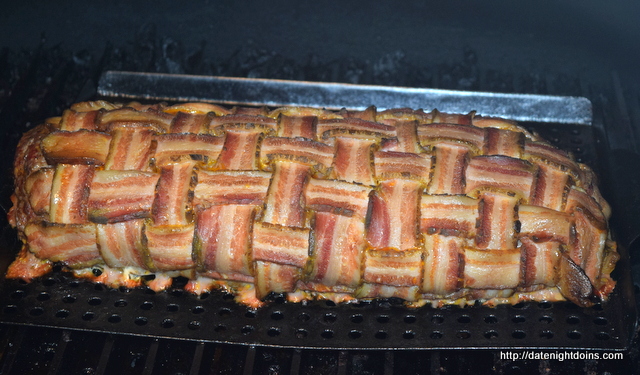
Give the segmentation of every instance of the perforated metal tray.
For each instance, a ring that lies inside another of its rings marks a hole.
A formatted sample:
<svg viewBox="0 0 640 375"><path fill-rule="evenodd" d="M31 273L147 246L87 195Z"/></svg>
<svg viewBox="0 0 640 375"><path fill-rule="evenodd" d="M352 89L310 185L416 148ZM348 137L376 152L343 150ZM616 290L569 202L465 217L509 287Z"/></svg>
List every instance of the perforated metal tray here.
<svg viewBox="0 0 640 375"><path fill-rule="evenodd" d="M618 284L609 301L590 308L580 308L570 303L528 303L490 308L484 306L410 309L393 300L380 300L369 303L336 305L330 302L315 301L304 304L285 303L283 298L277 298L262 308L254 311L233 301L233 297L220 291L198 297L183 290L179 279L172 289L158 294L146 289L110 289L101 285L77 280L57 268L52 274L30 283L5 279L0 288L0 323L40 326L214 342L282 347L348 349L422 349L517 348L627 350L635 332L636 314L628 254L625 247L620 246L621 259L615 272ZM571 124L528 122L525 126L538 132L563 149L571 150L579 160L597 168L597 155L602 152L590 126ZM15 243L15 232L4 230L4 243Z"/></svg>

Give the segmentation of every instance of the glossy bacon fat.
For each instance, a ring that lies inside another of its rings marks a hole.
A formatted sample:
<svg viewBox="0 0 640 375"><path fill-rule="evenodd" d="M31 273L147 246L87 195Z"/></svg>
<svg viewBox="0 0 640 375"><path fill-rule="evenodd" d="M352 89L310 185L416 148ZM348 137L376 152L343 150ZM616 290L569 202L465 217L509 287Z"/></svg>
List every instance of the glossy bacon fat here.
<svg viewBox="0 0 640 375"><path fill-rule="evenodd" d="M8 277L30 279L47 273L56 262L78 275L116 287L147 285L156 290L168 287L173 276L189 277L187 288L198 294L219 287L236 294L238 301L257 308L272 293L284 293L293 301L320 298L341 302L396 297L414 306L483 303L491 305L532 300L558 301L566 299L584 307L607 297L616 284L609 276L619 256L606 226L610 210L598 191L593 172L567 154L507 120L406 109L335 112L310 108L229 108L193 102L174 106L82 102L24 135L18 147L15 164L16 188L9 217L25 245L9 270Z"/></svg>

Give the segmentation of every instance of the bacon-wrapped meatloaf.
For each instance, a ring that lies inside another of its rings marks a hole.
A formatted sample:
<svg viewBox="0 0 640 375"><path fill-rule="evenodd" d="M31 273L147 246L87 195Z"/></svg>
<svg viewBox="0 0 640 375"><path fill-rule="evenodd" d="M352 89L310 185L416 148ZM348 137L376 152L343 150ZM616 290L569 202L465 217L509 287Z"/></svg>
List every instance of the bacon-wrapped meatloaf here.
<svg viewBox="0 0 640 375"><path fill-rule="evenodd" d="M18 146L15 168L15 192L9 217L25 244L7 276L29 279L47 273L56 261L83 277L114 286L134 287L145 283L157 290L170 286L172 276L189 277L187 288L197 293L221 287L233 292L244 303L258 307L271 292L286 293L290 300L324 298L342 301L397 297L412 305L484 302L490 304L536 300L555 301L567 299L586 307L596 298L605 299L616 283L608 276L619 258L606 226L610 211L599 192L591 169L512 122L493 118L405 109L352 111L288 107L275 109L238 107L229 109L217 105L197 103L173 105L112 104L100 101L80 103L26 133Z"/></svg>

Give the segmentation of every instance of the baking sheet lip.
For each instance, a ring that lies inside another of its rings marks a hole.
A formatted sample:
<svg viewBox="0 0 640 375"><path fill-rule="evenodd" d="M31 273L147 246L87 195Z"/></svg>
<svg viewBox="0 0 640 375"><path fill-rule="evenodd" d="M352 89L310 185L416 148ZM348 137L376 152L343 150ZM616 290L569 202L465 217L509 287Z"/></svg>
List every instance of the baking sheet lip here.
<svg viewBox="0 0 640 375"><path fill-rule="evenodd" d="M212 76L124 71L108 70L101 75L98 86L98 94L103 96L186 101L193 100L229 104L259 105L276 106L284 105L301 106L315 106L330 109L340 109L344 106L330 104L326 105L316 104L263 100L259 101L247 100L212 99L201 96L169 95L156 95L139 92L128 94L112 87L111 77L143 77L147 79L161 78L230 83L253 83L265 86L277 84L312 90L325 89L337 91L342 91L350 89L368 92L383 91L381 92L428 96L430 95L442 98L474 98L495 99L507 101L516 99L521 102L547 101L565 101L577 106L585 113L580 116L567 117L555 116L519 116L513 113L508 118L518 121L531 121L561 123L568 123L591 126L593 122L593 111L591 102L587 97L513 93L504 93L480 91L469 91L411 87L355 84L349 83L255 78ZM349 109L364 110L368 105L362 106L348 106ZM500 116L500 113L494 113L489 116ZM390 108L377 107L381 110Z"/></svg>
<svg viewBox="0 0 640 375"><path fill-rule="evenodd" d="M481 350L486 351L507 350L512 351L523 350L601 352L627 352L632 346L604 346L600 347L590 346L573 346L533 345L529 346L523 345L514 346L504 345L466 345L450 346L446 345L422 346L412 345L402 346L370 346L310 345L306 344L298 345L293 344L289 345L267 343L259 341L246 340L242 341L195 338L180 336L141 333L102 329L65 326L59 326L51 324L40 324L11 321L0 321L0 324L28 327L37 327L78 332L85 332L138 337L153 339L163 339L229 345L239 345L248 347L302 350L327 350L350 351L374 351L378 350L393 351L438 351L442 350L453 351Z"/></svg>

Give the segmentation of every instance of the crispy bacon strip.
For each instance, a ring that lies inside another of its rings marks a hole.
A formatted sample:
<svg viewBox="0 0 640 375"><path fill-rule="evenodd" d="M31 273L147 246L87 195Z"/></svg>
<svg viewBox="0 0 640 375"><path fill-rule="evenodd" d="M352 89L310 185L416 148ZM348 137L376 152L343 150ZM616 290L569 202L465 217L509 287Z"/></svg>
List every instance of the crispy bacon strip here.
<svg viewBox="0 0 640 375"><path fill-rule="evenodd" d="M479 289L510 289L518 286L520 279L520 263L521 253L519 249L507 250L486 250L466 248L464 252L464 283L465 287Z"/></svg>
<svg viewBox="0 0 640 375"><path fill-rule="evenodd" d="M368 210L369 198L372 188L357 184L349 183L342 181L315 179L311 178L307 184L304 197L307 207L319 212L331 212L347 216L355 216L364 219Z"/></svg>
<svg viewBox="0 0 640 375"><path fill-rule="evenodd" d="M124 127L114 127L112 133L113 137L111 142L108 156L105 162L105 169L110 170L127 170L150 171L150 162L154 152L153 143L155 133L151 130L140 130Z"/></svg>
<svg viewBox="0 0 640 375"><path fill-rule="evenodd" d="M25 188L29 201L29 203L35 214L40 215L49 216L51 196L51 192L55 170L52 168L43 168L29 175L26 180L25 184Z"/></svg>
<svg viewBox="0 0 640 375"><path fill-rule="evenodd" d="M331 142L330 138L343 136L351 138L359 138L377 141L383 138L392 138L396 136L395 128L392 126L370 121L362 120L358 118L348 118L344 119L322 119L318 121L317 128L318 138Z"/></svg>
<svg viewBox="0 0 640 375"><path fill-rule="evenodd" d="M358 183L373 186L375 183L374 177L373 152L374 141L366 139L362 139L342 137L338 137L335 142L336 146L335 156L333 159L333 169L337 179L349 182Z"/></svg>
<svg viewBox="0 0 640 375"><path fill-rule="evenodd" d="M160 111L142 108L136 109L129 107L123 107L105 112L100 116L98 128L102 130L108 131L117 126L139 128L141 127L150 129L160 133L167 132L170 128L174 116Z"/></svg>
<svg viewBox="0 0 640 375"><path fill-rule="evenodd" d="M277 119L261 115L245 114L230 114L230 115L214 117L210 125L210 129L217 131L221 131L225 129L230 129L243 128L248 129L253 128L257 129L260 128L266 131L267 129L272 132L277 131L278 124L277 123Z"/></svg>
<svg viewBox="0 0 640 375"><path fill-rule="evenodd" d="M396 133L396 138L386 140L382 145L382 150L387 151L392 151L418 154L423 151L419 141L417 130L418 122L416 121L412 121L392 119L389 119L382 122L394 126Z"/></svg>
<svg viewBox="0 0 640 375"><path fill-rule="evenodd" d="M197 170L197 184L194 190L194 194L193 205L203 207L220 204L248 204L261 205L265 200L271 179L271 173L258 171L219 171L213 172Z"/></svg>
<svg viewBox="0 0 640 375"><path fill-rule="evenodd" d="M236 130L232 131L227 131L222 149L219 154L216 165L219 170L258 170L258 158L256 150L258 146L259 142L262 137L262 133L255 131Z"/></svg>
<svg viewBox="0 0 640 375"><path fill-rule="evenodd" d="M109 171L104 170L96 172L92 182L88 201L89 217L91 221L99 223L110 223L138 218L144 218L150 216L154 198L156 185L160 175L155 173L132 171Z"/></svg>
<svg viewBox="0 0 640 375"><path fill-rule="evenodd" d="M432 155L424 153L418 154L413 153L390 151L376 151L374 155L375 175L378 180L399 178L414 179L419 181L426 185L430 180L430 174L432 163Z"/></svg>
<svg viewBox="0 0 640 375"><path fill-rule="evenodd" d="M360 283L361 275L362 254L366 244L364 240L364 222L361 218L351 217L324 212L317 212L314 219L313 232L314 241L311 248L312 268L307 279L312 282L331 287L340 285L354 288Z"/></svg>
<svg viewBox="0 0 640 375"><path fill-rule="evenodd" d="M162 226L166 225L181 226L187 225L190 221L192 191L195 184L195 170L196 162L190 160L185 162L169 164L164 166L160 169L160 176L158 181L152 208L151 216L155 225Z"/></svg>
<svg viewBox="0 0 640 375"><path fill-rule="evenodd" d="M524 270L522 283L524 287L538 285L555 286L557 283L559 263L559 258L561 251L561 246L559 242L551 241L537 242L527 236L521 239L522 244L521 246Z"/></svg>
<svg viewBox="0 0 640 375"><path fill-rule="evenodd" d="M556 167L542 163L536 163L538 171L531 199L529 201L530 204L544 207L559 211L562 211L564 207L569 188L569 175Z"/></svg>
<svg viewBox="0 0 640 375"><path fill-rule="evenodd" d="M553 240L566 245L571 244L574 221L572 217L565 213L542 207L529 205L520 205L518 208L518 218L520 224L519 238L526 237L535 239L535 241L542 241Z"/></svg>
<svg viewBox="0 0 640 375"><path fill-rule="evenodd" d="M270 262L260 261L255 261L255 294L258 299L263 299L271 293L281 293L292 292L295 290L297 281L301 278L301 269L295 266L279 264Z"/></svg>
<svg viewBox="0 0 640 375"><path fill-rule="evenodd" d="M151 270L166 271L181 270L194 268L195 264L192 258L193 241L195 228L193 224L182 226L154 226L147 222L144 228L144 242L147 246L152 265Z"/></svg>
<svg viewBox="0 0 640 375"><path fill-rule="evenodd" d="M593 220L591 215L586 213L583 209L578 208L572 213L575 220L575 224L576 240L569 252L571 259L581 268L592 283L596 283L602 267L607 237L607 231L601 225Z"/></svg>
<svg viewBox="0 0 640 375"><path fill-rule="evenodd" d="M206 274L217 273L219 278L243 281L253 281L251 258L251 244L253 220L257 209L256 205L244 205L229 204L213 206L198 212L194 248L194 255L200 272Z"/></svg>
<svg viewBox="0 0 640 375"><path fill-rule="evenodd" d="M465 239L459 237L434 234L435 235L424 235L424 265L421 288L423 293L442 297L457 291L461 288L462 284L460 276L464 267L464 247L466 243Z"/></svg>
<svg viewBox="0 0 640 375"><path fill-rule="evenodd" d="M393 249L382 249L378 250L372 249L365 251L363 279L365 282L385 285L388 286L420 286L422 278L422 249L413 249L401 251Z"/></svg>
<svg viewBox="0 0 640 375"><path fill-rule="evenodd" d="M506 251L510 249L515 249L516 245L516 238L515 227L517 199L511 196L490 192L484 192L481 196L481 203L479 207L479 225L477 228L475 243L478 249L502 249Z"/></svg>
<svg viewBox="0 0 640 375"><path fill-rule="evenodd" d="M303 227L305 224L305 214L304 191L308 178L310 166L292 162L280 161L274 163L274 170L266 197L264 214L261 219L266 223L275 224L292 227Z"/></svg>
<svg viewBox="0 0 640 375"><path fill-rule="evenodd" d="M70 132L57 131L50 134L42 140L42 147L45 157L50 164L66 163L67 164L90 164L103 165L106 161L112 136L101 132L85 130ZM82 148L77 146L82 144Z"/></svg>
<svg viewBox="0 0 640 375"><path fill-rule="evenodd" d="M469 150L467 147L455 142L441 142L435 149L434 154L435 162L430 183L427 189L428 193L434 195L439 195L443 194L452 195L463 194L465 190L465 182L464 177L468 159Z"/></svg>
<svg viewBox="0 0 640 375"><path fill-rule="evenodd" d="M202 114L192 113L178 112L172 122L169 131L171 133L185 133L202 134L207 133L210 123L213 117L213 113Z"/></svg>
<svg viewBox="0 0 640 375"><path fill-rule="evenodd" d="M549 164L558 168L569 171L573 177L577 179L580 174L580 169L577 163L570 158L569 154L547 143L526 140L524 148L524 158L534 162L537 161Z"/></svg>
<svg viewBox="0 0 640 375"><path fill-rule="evenodd" d="M478 219L478 200L463 195L449 196L437 196L422 194L420 204L420 232L431 234L453 235L468 238L473 238L476 234L476 223Z"/></svg>
<svg viewBox="0 0 640 375"><path fill-rule="evenodd" d="M478 156L472 159L467 167L465 175L466 183L465 193L472 196L483 190L487 189L495 191L500 190L507 192L514 193L520 198L528 200L535 182L535 170L531 164L522 160L499 155L493 155L491 156Z"/></svg>
<svg viewBox="0 0 640 375"><path fill-rule="evenodd" d="M155 155L156 164L159 165L167 164L185 157L200 161L205 164L212 163L218 159L222 151L225 140L223 137L218 137L206 134L163 134L155 137L157 144Z"/></svg>
<svg viewBox="0 0 640 375"><path fill-rule="evenodd" d="M484 149L485 137L485 129L478 128L468 125L449 123L434 123L426 125L418 125L417 130L418 138L422 146L431 146L439 143L443 141L447 141L465 145L476 153Z"/></svg>
<svg viewBox="0 0 640 375"><path fill-rule="evenodd" d="M101 257L109 267L115 268L132 267L136 267L144 269L148 268L149 264L148 255L142 241L142 231L144 224L144 219L138 219L112 224L100 224L96 225L96 238Z"/></svg>
<svg viewBox="0 0 640 375"><path fill-rule="evenodd" d="M271 137L267 137L262 142L260 148L260 159L264 170L270 170L273 161L280 160L290 161L308 165L312 167L314 171L318 171L321 175L326 173L327 169L331 166L334 156L334 150L331 146L311 140L299 138Z"/></svg>
<svg viewBox="0 0 640 375"><path fill-rule="evenodd" d="M485 134L486 138L484 155L501 155L516 158L521 158L524 150L525 133L495 128L487 128Z"/></svg>
<svg viewBox="0 0 640 375"><path fill-rule="evenodd" d="M308 139L315 139L316 132L317 116L289 116L282 114L278 118L278 128L277 137L286 137L293 138L300 137Z"/></svg>
<svg viewBox="0 0 640 375"><path fill-rule="evenodd" d="M392 248L404 250L417 246L418 228L418 214L419 200L422 193L421 189L422 185L417 181L396 179L381 182L378 190L374 191L371 200L371 214L367 228L367 239L373 248Z"/></svg>
<svg viewBox="0 0 640 375"><path fill-rule="evenodd" d="M41 259L45 259L55 262L62 262L68 266L74 268L83 268L102 263L102 259L100 255L96 241L96 230L95 225L91 224L62 225L58 224L47 224L40 222L36 222L27 225L24 232L27 238L27 243L31 252Z"/></svg>
<svg viewBox="0 0 640 375"><path fill-rule="evenodd" d="M188 103L182 103L173 105L164 109L164 112L173 114L181 112L188 114L197 114L206 115L212 113L218 116L223 116L231 114L230 110L224 107L215 104L207 103L192 102Z"/></svg>
<svg viewBox="0 0 640 375"><path fill-rule="evenodd" d="M294 266L302 268L307 263L309 248L309 238L310 230L305 228L286 227L262 222L254 224L252 242L253 249L252 256L254 261L262 261Z"/></svg>
<svg viewBox="0 0 640 375"><path fill-rule="evenodd" d="M63 113L59 126L59 130L73 132L81 130L97 130L97 117L100 112L96 110L87 112L78 112L71 109L66 109Z"/></svg>
<svg viewBox="0 0 640 375"><path fill-rule="evenodd" d="M88 200L90 197L90 188L92 179L94 175L94 167L89 165L76 165L58 164L53 178L50 203L49 216L49 221L53 223L72 224L80 224L87 223L88 219L87 212Z"/></svg>

